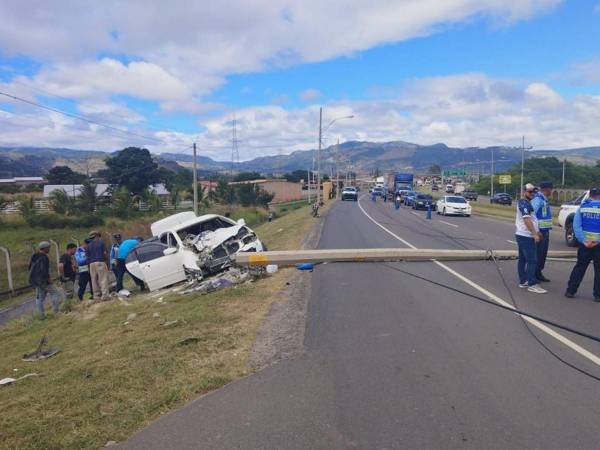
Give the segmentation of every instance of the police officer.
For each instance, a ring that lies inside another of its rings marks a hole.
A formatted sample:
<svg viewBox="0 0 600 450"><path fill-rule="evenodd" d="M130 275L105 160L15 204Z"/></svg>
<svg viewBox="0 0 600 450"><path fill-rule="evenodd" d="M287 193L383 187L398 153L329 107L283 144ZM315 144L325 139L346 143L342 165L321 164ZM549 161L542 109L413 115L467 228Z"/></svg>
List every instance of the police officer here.
<svg viewBox="0 0 600 450"><path fill-rule="evenodd" d="M577 254L577 262L571 273L565 296L569 298L574 297L587 269L589 263L593 261L594 267L594 283L593 294L596 302L600 302L600 187L595 187L590 190L588 199L581 204L576 213L573 223L575 235L580 244Z"/></svg>
<svg viewBox="0 0 600 450"><path fill-rule="evenodd" d="M536 216L541 237L536 244L537 258L537 264L535 276L540 282L549 282L550 280L545 277L542 272L544 268L549 246L549 242L550 232L552 228L552 217L550 205L548 200L551 196L553 187L552 182L548 181L540 182L539 190L535 195L531 202L534 212Z"/></svg>

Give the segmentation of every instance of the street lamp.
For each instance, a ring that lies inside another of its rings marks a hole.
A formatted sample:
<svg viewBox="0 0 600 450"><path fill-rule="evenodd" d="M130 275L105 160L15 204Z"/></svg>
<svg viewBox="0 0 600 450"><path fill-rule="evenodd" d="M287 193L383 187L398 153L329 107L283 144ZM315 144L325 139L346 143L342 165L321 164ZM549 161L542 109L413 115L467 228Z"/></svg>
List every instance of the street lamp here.
<svg viewBox="0 0 600 450"><path fill-rule="evenodd" d="M354 118L354 115L343 116L341 117L335 118L328 123L323 130L322 123L322 114L324 108L320 107L319 132L318 150L317 157L317 203L320 204L321 202L321 174L320 155L322 143L322 136L323 132L327 131L336 121L344 119L349 119Z"/></svg>
<svg viewBox="0 0 600 450"><path fill-rule="evenodd" d="M529 147L525 148L525 136L523 136L522 139L521 170L520 191L519 196L521 196L523 192L524 186L524 159L525 150L529 150L533 149L533 147Z"/></svg>

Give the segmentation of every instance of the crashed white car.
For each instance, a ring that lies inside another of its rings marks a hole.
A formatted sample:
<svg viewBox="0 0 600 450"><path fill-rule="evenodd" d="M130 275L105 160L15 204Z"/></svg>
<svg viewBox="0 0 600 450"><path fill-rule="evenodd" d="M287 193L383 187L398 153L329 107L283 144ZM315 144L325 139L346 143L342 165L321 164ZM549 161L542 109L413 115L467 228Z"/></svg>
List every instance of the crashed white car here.
<svg viewBox="0 0 600 450"><path fill-rule="evenodd" d="M186 280L200 280L205 276L219 272L230 266L232 262L231 255L240 252L260 252L266 249L253 231L245 225L245 221L241 219L236 222L226 217L210 214L197 217L193 212L182 212L154 222L151 226L153 237L140 243L127 257L126 266L129 272L144 281L151 291Z"/></svg>

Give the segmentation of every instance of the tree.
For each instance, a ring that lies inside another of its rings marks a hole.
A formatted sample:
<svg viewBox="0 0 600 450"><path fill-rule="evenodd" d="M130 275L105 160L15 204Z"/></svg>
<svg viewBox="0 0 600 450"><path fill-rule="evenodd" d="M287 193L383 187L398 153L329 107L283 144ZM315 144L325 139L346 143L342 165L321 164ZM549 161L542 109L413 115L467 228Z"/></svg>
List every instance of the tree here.
<svg viewBox="0 0 600 450"><path fill-rule="evenodd" d="M287 181L292 182L299 182L303 180L307 180L308 175L306 171L304 170L296 170L292 172L284 174L284 177Z"/></svg>
<svg viewBox="0 0 600 450"><path fill-rule="evenodd" d="M141 194L150 185L157 183L161 181L161 175L157 165L147 149L135 147L128 147L118 152L112 157L108 157L105 161L107 168L106 174L108 183L115 185L121 188L125 187L131 193L135 195Z"/></svg>
<svg viewBox="0 0 600 450"><path fill-rule="evenodd" d="M126 187L115 189L112 193L111 205L111 209L114 215L121 217L129 218L132 212L134 212L136 208L136 196L132 195Z"/></svg>
<svg viewBox="0 0 600 450"><path fill-rule="evenodd" d="M75 200L68 195L64 190L60 189L56 189L50 193L50 208L56 213L62 215L71 215L75 212L76 208Z"/></svg>
<svg viewBox="0 0 600 450"><path fill-rule="evenodd" d="M442 169L441 169L440 165L436 164L433 164L429 167L428 172L429 174L434 175L438 175L440 174Z"/></svg>
<svg viewBox="0 0 600 450"><path fill-rule="evenodd" d="M219 203L224 204L233 204L236 198L235 191L232 186L230 186L224 178L220 178L217 182L217 185L214 191L211 192L214 200Z"/></svg>
<svg viewBox="0 0 600 450"><path fill-rule="evenodd" d="M34 205L34 201L32 196L24 196L18 198L19 206L19 210L22 216L28 224L29 224L32 219L36 216L36 211Z"/></svg>
<svg viewBox="0 0 600 450"><path fill-rule="evenodd" d="M253 206L260 205L265 206L273 199L274 195L266 192L257 184L244 184L236 186L236 195L237 199L242 206Z"/></svg>
<svg viewBox="0 0 600 450"><path fill-rule="evenodd" d="M263 178L261 174L257 172L241 172L234 177L233 181L237 182L246 181L256 180L261 179Z"/></svg>
<svg viewBox="0 0 600 450"><path fill-rule="evenodd" d="M98 198L96 192L96 185L91 183L90 181L86 181L82 184L82 188L78 200L78 206L82 211L90 214L94 212L96 208L98 202Z"/></svg>
<svg viewBox="0 0 600 450"><path fill-rule="evenodd" d="M50 184L81 184L86 178L85 174L78 173L73 171L70 167L66 166L56 166L48 171L46 178Z"/></svg>

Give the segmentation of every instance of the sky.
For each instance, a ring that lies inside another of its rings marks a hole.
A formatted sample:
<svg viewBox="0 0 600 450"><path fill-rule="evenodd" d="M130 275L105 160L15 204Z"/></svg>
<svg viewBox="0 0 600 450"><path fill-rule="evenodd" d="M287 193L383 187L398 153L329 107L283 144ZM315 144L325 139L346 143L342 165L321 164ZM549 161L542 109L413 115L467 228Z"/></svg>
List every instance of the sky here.
<svg viewBox="0 0 600 450"><path fill-rule="evenodd" d="M168 2L133 0L77 1L1 0L0 9L0 145L58 147L112 151L129 146L143 146L154 152L190 153L193 141L201 154L219 160L231 159L232 124L235 118L240 160L317 147L319 108L323 107L324 144L352 140L387 141L400 140L422 144L445 143L452 146L520 145L523 135L527 146L542 149L560 149L600 145L600 0L351 0L341 1L225 0L220 2L172 0Z"/></svg>

